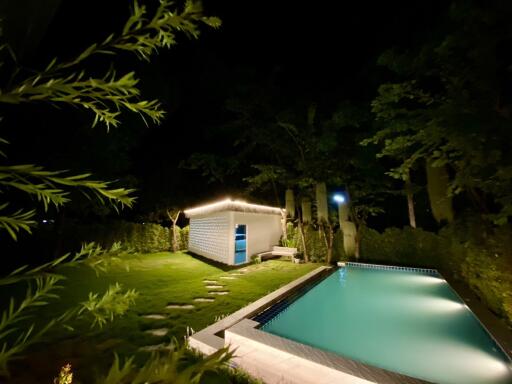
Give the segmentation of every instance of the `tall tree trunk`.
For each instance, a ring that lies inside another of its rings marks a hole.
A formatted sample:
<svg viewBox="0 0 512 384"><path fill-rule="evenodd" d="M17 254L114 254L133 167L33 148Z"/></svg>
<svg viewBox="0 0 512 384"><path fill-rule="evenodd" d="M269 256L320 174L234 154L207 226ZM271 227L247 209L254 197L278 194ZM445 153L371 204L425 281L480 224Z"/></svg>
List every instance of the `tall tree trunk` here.
<svg viewBox="0 0 512 384"><path fill-rule="evenodd" d="M181 212L182 211L178 211L174 217L170 211L167 211L168 216L170 219L172 223L172 244L171 244L173 252L177 252L179 250L176 227L177 221Z"/></svg>
<svg viewBox="0 0 512 384"><path fill-rule="evenodd" d="M348 221L343 221L341 224L341 228L343 235L343 245L345 254L349 257L356 256L357 242L357 231L355 223Z"/></svg>
<svg viewBox="0 0 512 384"><path fill-rule="evenodd" d="M328 215L327 194L326 189L326 185L323 181L316 184L316 194L317 214L317 218L319 222L323 221L328 222L329 218Z"/></svg>
<svg viewBox="0 0 512 384"><path fill-rule="evenodd" d="M299 225L299 231L301 236L301 240L303 248L304 261L309 263L309 259L307 251L305 235L305 230L304 226L306 225L307 227L307 224L302 223L302 220L299 220L298 227Z"/></svg>
<svg viewBox="0 0 512 384"><path fill-rule="evenodd" d="M356 224L349 219L356 219L355 215L351 215L351 201L349 191L347 187L345 194L345 201L338 204L338 214L340 230L343 236L343 248L346 256L349 257L356 256L357 250L357 233Z"/></svg>
<svg viewBox="0 0 512 384"><path fill-rule="evenodd" d="M327 251L326 260L326 264L330 264L332 260L333 247L334 233L333 228L331 224L326 225L328 226L322 226L322 231Z"/></svg>
<svg viewBox="0 0 512 384"><path fill-rule="evenodd" d="M454 214L452 203L452 198L448 195L449 181L450 183L447 167L443 166L436 167L432 166L432 162L429 160L426 165L427 181L427 186L429 198L433 216L438 223L444 220L448 222L453 222Z"/></svg>
<svg viewBox="0 0 512 384"><path fill-rule="evenodd" d="M301 205L302 217L302 221L305 225L306 224L310 223L312 221L311 206L311 202L309 198L302 198Z"/></svg>
<svg viewBox="0 0 512 384"><path fill-rule="evenodd" d="M173 252L177 252L179 249L177 238L176 223L176 221L173 221Z"/></svg>
<svg viewBox="0 0 512 384"><path fill-rule="evenodd" d="M292 189L287 189L285 195L286 210L287 216L294 220L295 217L295 202L294 193Z"/></svg>
<svg viewBox="0 0 512 384"><path fill-rule="evenodd" d="M410 178L410 172L409 170L405 180L405 187L407 199L408 209L409 223L412 228L416 228L416 222L414 206L413 193L412 184Z"/></svg>
<svg viewBox="0 0 512 384"><path fill-rule="evenodd" d="M286 210L281 209L281 219L282 231L283 241L283 245L286 244L287 238L287 217Z"/></svg>
<svg viewBox="0 0 512 384"><path fill-rule="evenodd" d="M356 232L355 239L355 256L356 260L359 260L360 256L360 248L362 236L363 226L359 226Z"/></svg>
<svg viewBox="0 0 512 384"><path fill-rule="evenodd" d="M349 209L350 209L348 200L347 202L342 203L338 203L338 215L340 227L341 227L341 223L345 221L349 221Z"/></svg>

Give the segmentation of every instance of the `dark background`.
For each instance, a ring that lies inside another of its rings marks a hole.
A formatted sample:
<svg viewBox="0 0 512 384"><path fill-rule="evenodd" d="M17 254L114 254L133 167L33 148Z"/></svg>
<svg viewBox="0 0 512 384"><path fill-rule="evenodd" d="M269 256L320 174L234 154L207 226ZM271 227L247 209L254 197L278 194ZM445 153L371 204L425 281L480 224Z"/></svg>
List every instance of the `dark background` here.
<svg viewBox="0 0 512 384"><path fill-rule="evenodd" d="M178 44L169 50L163 50L148 63L127 54L88 61L87 68L91 74L102 75L114 64L119 74L134 70L140 78L143 98L161 100L168 115L160 126L145 126L139 116L123 113L121 126L107 131L101 125L91 129L92 115L69 107L53 108L46 105L25 105L2 110L6 125L15 128L1 134L12 143L6 150L10 163L36 163L52 169L69 169L75 172L91 172L99 179L116 180L120 185L137 188L138 202L134 209L121 213L125 219L140 221L162 201L183 208L220 197L239 196L246 185L240 178L234 177L222 182L209 182L200 170L192 170L179 166L195 152L212 152L223 157L236 156L241 149L233 146L233 132L225 129L234 116L226 106L229 99L256 89L252 94L276 104L276 110L316 103L327 112L343 100L367 106L375 96L377 87L390 75L376 63L378 56L388 48L414 49L416 42L433 33L443 21L449 2L443 1L416 2L406 1L373 2L369 1L281 2L248 0L244 1L208 1L204 3L206 14L221 17L223 24L218 31L204 27L198 41L178 35ZM91 44L119 31L129 15L131 2L123 0L93 1L50 0L43 2L27 0L7 0L0 5L4 20L4 37L10 42L22 67L41 69L55 56L63 60L73 57ZM407 211L391 209L398 203L391 198L386 214L370 223L376 228L392 225L402 226L407 223ZM79 211L68 210L67 215L93 221L98 219L98 207L92 209L77 196ZM57 220L60 213L50 211L44 216ZM418 212L427 210L419 198ZM255 196L257 202L266 197Z"/></svg>

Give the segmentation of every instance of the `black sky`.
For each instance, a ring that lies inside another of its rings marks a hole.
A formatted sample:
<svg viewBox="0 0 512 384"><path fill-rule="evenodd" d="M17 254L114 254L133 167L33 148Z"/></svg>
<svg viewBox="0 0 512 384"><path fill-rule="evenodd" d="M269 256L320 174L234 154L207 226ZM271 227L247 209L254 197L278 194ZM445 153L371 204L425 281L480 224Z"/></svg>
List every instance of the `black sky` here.
<svg viewBox="0 0 512 384"><path fill-rule="evenodd" d="M107 177L124 178L106 165L116 157L129 159L129 166L124 172L137 176L142 206L164 190L183 204L190 204L209 196L223 194L240 185L207 185L198 173L182 169L177 166L194 151L210 151L233 154L232 143L223 136L223 125L233 117L226 107L226 101L242 89L259 84L269 84L282 104L307 103L314 102L324 106L334 105L342 100L368 104L375 95L377 87L387 74L376 65L376 60L383 51L390 48L414 49L417 42L437 28L448 1L413 2L409 1L350 1L297 2L211 0L204 2L207 14L219 16L223 22L221 29L213 30L205 27L199 40L191 41L181 35L178 45L167 51L163 51L149 63L137 61L133 56L121 55L114 63L119 72L135 70L141 78L141 85L145 98L160 98L169 114L161 126L145 128L137 116L124 115L120 132L106 134L100 127L89 133L90 116L71 111L36 112L32 115L18 118L19 131L10 138L15 144L17 137L25 142L31 136L31 143L13 157L53 167L66 164ZM55 56L64 59L74 56L90 44L120 30L129 13L130 0L86 1L62 0L47 30L39 36L35 50L24 58L28 67L42 67ZM99 74L108 68L109 62L94 61L88 67ZM26 11L31 0L9 0L14 9ZM111 147L108 141L112 135L125 138L125 145ZM94 147L91 141L101 141L105 146ZM73 159L80 150L79 163Z"/></svg>

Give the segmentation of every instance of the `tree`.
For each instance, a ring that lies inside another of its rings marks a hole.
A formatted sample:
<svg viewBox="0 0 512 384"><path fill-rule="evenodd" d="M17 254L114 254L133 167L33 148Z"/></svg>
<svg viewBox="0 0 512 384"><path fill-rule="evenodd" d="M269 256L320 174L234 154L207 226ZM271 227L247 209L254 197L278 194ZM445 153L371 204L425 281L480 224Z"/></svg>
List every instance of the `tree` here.
<svg viewBox="0 0 512 384"><path fill-rule="evenodd" d="M310 102L306 103L292 101L283 105L283 100L274 97L272 85L264 84L259 87L250 88L247 95L230 100L229 107L235 116L231 125L233 129L230 136L233 140L232 145L239 150L234 162L223 153L194 154L193 158L194 168L202 170L209 176L221 175L224 185L228 179L243 178L247 185L246 190L253 196L282 203L284 195L288 211L297 211L297 216L293 220L299 229L301 243L307 243L308 227L317 229L322 226L327 232L319 234L329 250L329 232L327 224L331 222L328 204L324 203L320 209L325 222L320 226L320 221L312 219L310 202L315 200L315 186L320 183L339 189L366 177L366 173L374 164L380 172L381 167L372 156L363 156L361 148L358 144L372 127L368 109L348 102L342 102L333 109L327 109ZM377 180L383 179L377 171L370 174ZM289 192L286 200L286 190L294 190L294 203ZM333 220L332 233L336 230L337 220ZM313 204L313 209L318 212L318 204ZM261 97L267 95L267 90L271 97Z"/></svg>
<svg viewBox="0 0 512 384"><path fill-rule="evenodd" d="M180 209L167 209L167 213L168 217L171 221L172 225L171 227L172 237L172 251L176 253L179 249L177 222L180 215L181 211Z"/></svg>
<svg viewBox="0 0 512 384"><path fill-rule="evenodd" d="M404 182L410 226L416 229L416 219L414 209L414 187L411 181L411 175L419 163L423 162L427 172L429 185L435 184L440 186L434 190L444 197L443 209L439 209L437 204L441 197L431 194L432 188L429 188L429 196L433 211L440 213L435 218L453 218L451 200L448 196L449 192L447 183L441 184L438 175L447 175L444 165L433 166L431 160L425 160L425 156L419 149L416 133L419 128L428 125L427 117L423 116L421 106L428 106L432 101L423 91L414 90L414 83L383 85L379 87L379 95L372 103L372 110L375 114L377 120L385 125L372 137L361 142L362 145L383 143L383 149L376 157L390 157L400 162L399 166L387 172L389 176ZM420 128L421 136L425 133ZM402 95L399 99L396 95ZM410 101L415 99L415 103ZM445 177L443 180L448 181Z"/></svg>
<svg viewBox="0 0 512 384"><path fill-rule="evenodd" d="M327 196L327 183L344 188L347 192L354 190L355 200L351 202L346 219L340 221L340 228L344 233L344 245L347 256L359 256L358 242L368 216L381 213L379 195L387 186L378 173L380 169L371 158L356 145L361 134L361 128L367 121L366 113L350 104L342 104L328 119L318 120L315 104L309 107L306 119L295 123L279 121L279 125L291 139L292 146L281 153L281 159L291 158L286 164L288 183L298 188L307 203L313 188L315 192L316 210L317 219L315 223L325 243L326 260L329 264L332 259L334 240L338 220L330 213ZM303 204L303 213L297 220L303 244L307 233L304 229L308 220L308 204ZM355 223L347 219L350 210L350 217L358 219Z"/></svg>
<svg viewBox="0 0 512 384"><path fill-rule="evenodd" d="M115 57L120 51L135 53L141 60L147 60L161 48L168 48L176 43L175 36L177 30L193 38L198 38L200 22L216 28L220 23L219 19L204 16L200 3L187 2L181 11L173 11L171 1L163 0L151 15L145 7L134 1L131 15L125 24L121 33L110 35L100 43L91 45L76 57L62 61L55 58L41 71L27 71L18 65L15 57L7 58L13 52L7 44L1 45L2 68L14 68L7 82L1 86L0 103L5 105L20 104L49 104L59 106L72 106L92 113L93 125L102 124L107 128L120 126L120 113L127 111L138 113L144 121L160 122L164 116L160 101L140 99L138 80L132 71L119 76L113 68L98 78L90 74L83 68L93 56ZM64 324L73 316L78 316L86 312L93 315L94 323L101 325L114 316L123 313L136 296L134 291L123 292L120 285L111 286L103 296L91 293L87 302L62 314L37 331L32 327L25 330L16 328L20 319L28 317L33 308L47 304L48 300L58 298L55 291L63 277L53 272L56 266L85 263L99 269L104 268L120 250L118 243L107 253L96 245L90 244L74 255L66 254L48 263L32 268L26 266L18 269L0 280L0 285L9 285L25 281L28 285L26 297L19 302L12 298L8 308L4 310L0 324L0 340L3 344L0 353L0 374L6 374L8 362L21 353L31 344L36 341L52 327ZM102 204L110 204L117 209L134 205L133 190L113 186L111 182L97 181L88 174L73 174L63 171L49 171L40 166L29 164L0 166L0 188L4 201L1 205L0 228L16 241L20 231L30 233L35 224L36 208L13 208L14 203L8 200L8 190L26 194L42 204L44 211L51 206L59 208L70 201L70 191L78 189L91 199L96 199ZM0 139L4 146L8 144L6 140ZM1 157L7 158L4 152L0 152ZM225 350L219 356L225 356Z"/></svg>
<svg viewBox="0 0 512 384"><path fill-rule="evenodd" d="M381 155L391 155L400 161L400 165L389 172L397 178L403 177L417 164L427 169L430 201L437 220L451 221L453 215L451 197L464 192L478 211L497 224L507 223L511 215L512 167L512 157L505 144L511 140L510 119L511 101L506 89L510 84L511 78L508 69L511 63L505 51L512 34L509 18L512 12L510 3L496 2L481 4L470 1L456 1L451 7L445 23L441 23L438 31L416 49L409 52L387 51L379 58L379 63L388 67L395 75L396 81L383 84L379 87L379 94L371 105L376 118L386 124L369 141L382 144Z"/></svg>
<svg viewBox="0 0 512 384"><path fill-rule="evenodd" d="M352 184L349 195L350 209L350 217L353 224L352 228L348 227L351 235L355 229L354 238L354 243L353 254L357 260L360 256L360 249L362 236L367 225L367 221L370 216L375 216L384 212L382 207L384 197L389 194L389 190L386 185L379 182L381 180L368 178Z"/></svg>

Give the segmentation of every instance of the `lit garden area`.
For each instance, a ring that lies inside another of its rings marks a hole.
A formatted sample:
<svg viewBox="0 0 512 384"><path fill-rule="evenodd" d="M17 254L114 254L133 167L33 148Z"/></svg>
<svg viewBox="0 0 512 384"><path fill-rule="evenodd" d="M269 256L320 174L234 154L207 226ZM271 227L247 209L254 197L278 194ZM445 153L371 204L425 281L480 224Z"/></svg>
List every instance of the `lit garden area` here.
<svg viewBox="0 0 512 384"><path fill-rule="evenodd" d="M512 54L512 2L460 0L417 2L296 2L292 5L271 1L215 2L156 0L3 0L0 11L0 383L107 384L181 384L186 383L345 384L376 383L507 384L512 381Z"/></svg>
<svg viewBox="0 0 512 384"><path fill-rule="evenodd" d="M117 266L110 268L108 272L96 274L89 266L69 268L59 271L66 277L58 303L37 311L35 320L38 326L52 320L56 313L61 313L80 302L86 301L89 292L104 292L111 284L120 283L124 289L137 291L137 296L127 312L113 322L92 329L87 319L73 321L68 323L74 330L64 331L59 327L51 332L29 351L27 357L14 364L15 378L12 383L28 383L45 382L46 378L56 376L61 367L70 362L81 382L94 382L96 373L109 368L114 352L123 358L134 356L141 361L153 352L164 352L174 337L182 343L188 328L199 330L219 319L312 270L318 266L314 264L293 264L288 261L276 260L235 269L215 266L181 252L177 253L161 252L163 253L126 255Z"/></svg>

